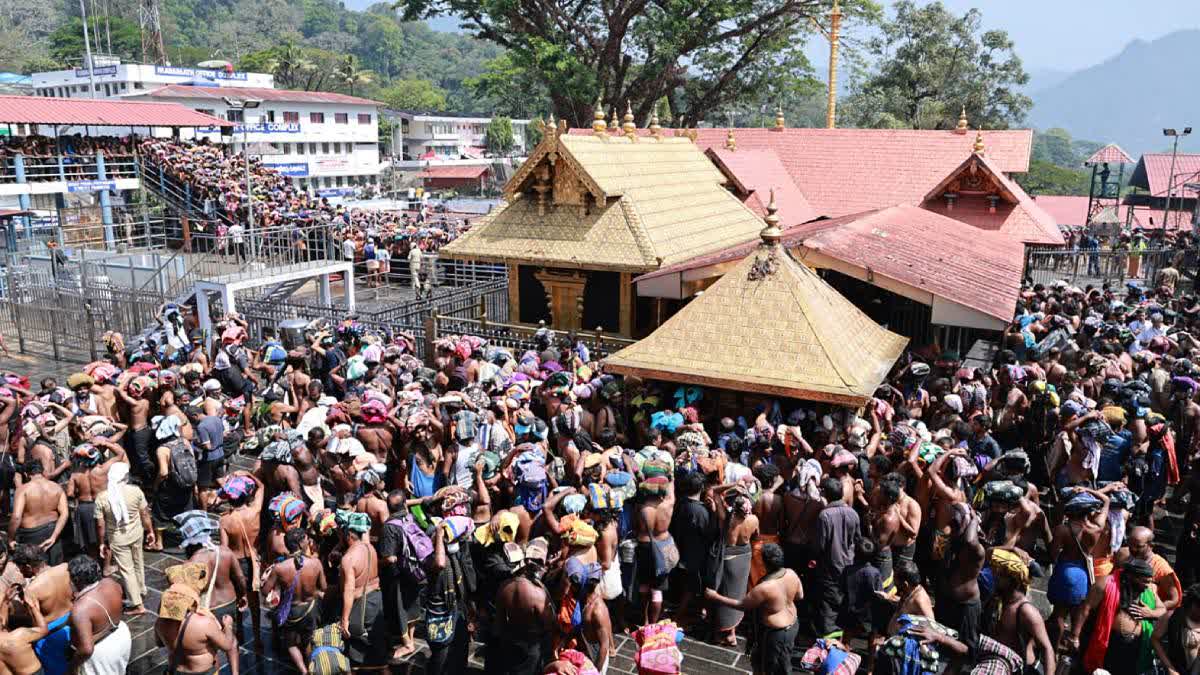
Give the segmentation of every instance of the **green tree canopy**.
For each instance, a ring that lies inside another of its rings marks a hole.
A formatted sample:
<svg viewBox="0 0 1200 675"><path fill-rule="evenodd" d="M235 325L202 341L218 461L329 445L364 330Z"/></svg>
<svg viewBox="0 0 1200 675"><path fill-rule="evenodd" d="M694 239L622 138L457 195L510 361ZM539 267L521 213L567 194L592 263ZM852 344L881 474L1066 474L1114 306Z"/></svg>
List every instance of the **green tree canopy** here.
<svg viewBox="0 0 1200 675"><path fill-rule="evenodd" d="M514 138L512 120L504 116L498 116L493 118L486 128L485 136L487 149L494 155L501 156L507 155L514 149Z"/></svg>
<svg viewBox="0 0 1200 675"><path fill-rule="evenodd" d="M447 109L447 101L446 92L429 80L417 79L397 80L377 93L377 98L387 104L389 108L400 110L443 111Z"/></svg>
<svg viewBox="0 0 1200 675"><path fill-rule="evenodd" d="M82 58L86 53L83 35L82 21L78 18L71 18L57 28L48 38L50 56L59 62L76 61ZM137 23L113 16L109 21L107 27L112 39L112 50L115 55L126 61L141 61L141 36ZM100 17L90 17L88 21L90 27L97 27L101 34L105 35L106 26ZM93 49L97 49L98 45L92 45ZM107 43L103 49L107 50Z"/></svg>
<svg viewBox="0 0 1200 675"><path fill-rule="evenodd" d="M678 120L690 125L750 92L761 91L782 76L810 71L802 48L812 33L811 21L822 21L831 8L828 0L710 0L702 2L631 0L557 0L548 4L534 0L400 0L394 4L410 20L445 14L456 15L467 33L504 47L516 69L539 80L547 92L553 113L575 126L589 125L598 96L606 110L632 103L637 120L647 120L656 101L667 95ZM848 0L843 3L851 20L878 14L874 0Z"/></svg>
<svg viewBox="0 0 1200 675"><path fill-rule="evenodd" d="M896 0L894 19L882 23L879 35L867 43L874 64L860 78L848 106L848 121L859 126L946 129L954 127L964 106L972 128L1006 128L1022 122L1033 101L1019 90L1029 79L1007 33L999 30L982 31L982 14L973 8L961 16L954 15L940 1L919 7L913 0Z"/></svg>
<svg viewBox="0 0 1200 675"><path fill-rule="evenodd" d="M1090 175L1087 171L1080 169L1070 169L1059 166L1047 161L1031 159L1029 172L1021 174L1013 174L1016 181L1027 192L1032 195L1088 195Z"/></svg>

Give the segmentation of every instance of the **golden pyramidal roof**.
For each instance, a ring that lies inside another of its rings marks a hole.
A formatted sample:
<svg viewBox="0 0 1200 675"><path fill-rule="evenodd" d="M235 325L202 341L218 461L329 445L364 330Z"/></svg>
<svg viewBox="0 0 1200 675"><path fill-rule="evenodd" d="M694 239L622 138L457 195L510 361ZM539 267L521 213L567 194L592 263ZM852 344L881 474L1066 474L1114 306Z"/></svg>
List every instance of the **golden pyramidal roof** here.
<svg viewBox="0 0 1200 675"><path fill-rule="evenodd" d="M856 406L864 404L883 381L907 343L907 339L882 328L792 255L764 230L763 244L646 338L614 354L604 361L606 372L741 391Z"/></svg>
<svg viewBox="0 0 1200 675"><path fill-rule="evenodd" d="M645 272L754 239L763 225L759 217L722 186L723 176L699 148L687 138L659 137L630 138L605 134L573 135L564 129L546 135L505 187L505 201L440 252L450 258L635 272Z"/></svg>

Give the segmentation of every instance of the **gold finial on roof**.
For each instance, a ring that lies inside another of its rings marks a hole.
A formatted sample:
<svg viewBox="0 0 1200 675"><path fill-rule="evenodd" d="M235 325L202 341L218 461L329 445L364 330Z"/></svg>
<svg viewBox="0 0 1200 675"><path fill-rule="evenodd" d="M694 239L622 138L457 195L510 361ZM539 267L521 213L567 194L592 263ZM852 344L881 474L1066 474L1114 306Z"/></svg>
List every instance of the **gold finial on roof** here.
<svg viewBox="0 0 1200 675"><path fill-rule="evenodd" d="M558 126L553 113L549 114L548 122L542 124L542 129L543 135L552 137L557 135L558 130Z"/></svg>
<svg viewBox="0 0 1200 675"><path fill-rule="evenodd" d="M774 130L783 130L785 127L785 119L783 111L782 106L778 106L776 111L775 122Z"/></svg>
<svg viewBox="0 0 1200 675"><path fill-rule="evenodd" d="M962 134L966 134L969 127L968 120L964 104L956 128L956 133Z"/></svg>
<svg viewBox="0 0 1200 675"><path fill-rule="evenodd" d="M973 145L973 154L981 156L985 154L985 146L982 134L982 129L977 131L976 138Z"/></svg>
<svg viewBox="0 0 1200 675"><path fill-rule="evenodd" d="M624 117L624 122L622 126L625 135L630 138L634 138L637 128L634 120L635 120L630 103L627 99L627 105Z"/></svg>
<svg viewBox="0 0 1200 675"><path fill-rule="evenodd" d="M609 125L610 131L617 132L621 131L620 125L620 121L615 106L612 110L612 116Z"/></svg>
<svg viewBox="0 0 1200 675"><path fill-rule="evenodd" d="M652 136L656 138L661 138L661 130L662 130L657 112L658 105L656 104L652 113L649 126L648 128Z"/></svg>
<svg viewBox="0 0 1200 675"><path fill-rule="evenodd" d="M594 119L592 127L595 134L603 134L606 130L607 126L604 117L604 113L601 101L598 98L594 114Z"/></svg>
<svg viewBox="0 0 1200 675"><path fill-rule="evenodd" d="M774 188L770 190L770 200L766 208L767 214L764 219L766 226L760 233L761 238L765 244L776 244L782 239L782 232L779 227L780 218L777 216L778 208L776 204Z"/></svg>
<svg viewBox="0 0 1200 675"><path fill-rule="evenodd" d="M736 149L736 140L732 126L728 129L727 136L725 142L725 148L732 151Z"/></svg>

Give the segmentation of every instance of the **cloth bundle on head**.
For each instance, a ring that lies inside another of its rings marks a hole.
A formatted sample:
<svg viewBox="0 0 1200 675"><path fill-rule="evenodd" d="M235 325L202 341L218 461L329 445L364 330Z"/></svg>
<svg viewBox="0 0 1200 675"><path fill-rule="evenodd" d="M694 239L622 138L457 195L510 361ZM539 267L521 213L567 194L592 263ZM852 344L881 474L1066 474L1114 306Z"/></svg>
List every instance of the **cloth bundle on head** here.
<svg viewBox="0 0 1200 675"><path fill-rule="evenodd" d="M558 656L558 660L565 661L571 664L574 668L578 675L600 675L600 674L593 662L585 654L573 649L567 649L561 651ZM547 666L546 673L552 672L551 666Z"/></svg>
<svg viewBox="0 0 1200 675"><path fill-rule="evenodd" d="M316 521L316 531L321 536L326 536L335 530L338 525L335 511L322 511Z"/></svg>
<svg viewBox="0 0 1200 675"><path fill-rule="evenodd" d="M1106 406L1101 411L1105 421L1111 425L1124 425L1126 422L1126 413L1125 409L1119 406Z"/></svg>
<svg viewBox="0 0 1200 675"><path fill-rule="evenodd" d="M587 485L585 489L588 505L592 511L606 511L612 509L612 498L611 491L606 485L600 484L592 483Z"/></svg>
<svg viewBox="0 0 1200 675"><path fill-rule="evenodd" d="M1132 557L1122 565L1122 573L1129 574L1144 578L1153 578L1154 574L1153 567L1150 562L1138 557Z"/></svg>
<svg viewBox="0 0 1200 675"><path fill-rule="evenodd" d="M1015 449L1004 453L999 457L997 466L1010 475L1026 476L1031 469L1031 462L1028 455L1024 450L1019 449Z"/></svg>
<svg viewBox="0 0 1200 675"><path fill-rule="evenodd" d="M209 548L214 547L214 536L220 532L220 523L218 517L203 510L189 510L175 516L174 521L178 526L183 539L181 547L186 548L193 545L199 545Z"/></svg>
<svg viewBox="0 0 1200 675"><path fill-rule="evenodd" d="M1009 577L1019 588L1024 589L1028 587L1030 580L1030 574L1029 567L1019 555L1011 551L1002 549L992 549L991 558L991 567L994 575Z"/></svg>
<svg viewBox="0 0 1200 675"><path fill-rule="evenodd" d="M593 545L598 538L598 533L587 521L575 514L571 514L560 520L560 533L567 545L584 547Z"/></svg>
<svg viewBox="0 0 1200 675"><path fill-rule="evenodd" d="M257 489L257 484L252 478L242 475L235 475L228 478L218 491L218 496L227 500L236 500L254 493Z"/></svg>
<svg viewBox="0 0 1200 675"><path fill-rule="evenodd" d="M353 672L352 665L344 652L345 646L339 625L331 624L314 630L311 637L312 650L308 666L308 672L312 675L349 675Z"/></svg>
<svg viewBox="0 0 1200 675"><path fill-rule="evenodd" d="M605 474L604 479L605 483L610 487L615 495L620 495L624 502L632 499L636 496L637 490L633 474L623 471L611 471Z"/></svg>
<svg viewBox="0 0 1200 675"><path fill-rule="evenodd" d="M189 611L198 607L201 601L200 594L208 586L209 572L207 564L199 562L176 565L166 568L165 573L171 585L163 592L158 614L160 618L178 621L183 621Z"/></svg>
<svg viewBox="0 0 1200 675"><path fill-rule="evenodd" d="M373 463L368 468L358 471L355 475L355 479L360 482L365 486L372 488L376 488L382 486L387 470L387 465L382 463Z"/></svg>
<svg viewBox="0 0 1200 675"><path fill-rule="evenodd" d="M447 543L460 541L471 535L474 530L474 522L469 516L451 516L441 520L437 524L445 533Z"/></svg>
<svg viewBox="0 0 1200 675"><path fill-rule="evenodd" d="M572 375L567 372L559 370L558 372L549 373L544 379L541 388L545 394L554 396L563 397L569 395L574 384ZM543 370L555 367L562 368L553 362L549 362L543 365Z"/></svg>
<svg viewBox="0 0 1200 675"><path fill-rule="evenodd" d="M1011 504L1019 500L1026 492L1010 480L997 480L986 483L983 490L985 500L990 503Z"/></svg>
<svg viewBox="0 0 1200 675"><path fill-rule="evenodd" d="M1099 498L1088 492L1077 490L1065 500L1064 507L1064 512L1069 516L1077 516L1084 515L1095 512L1101 508L1103 503Z"/></svg>
<svg viewBox="0 0 1200 675"><path fill-rule="evenodd" d="M662 496L667 494L670 486L670 480L665 476L660 475L647 478L639 486L639 492L644 495L649 496Z"/></svg>
<svg viewBox="0 0 1200 675"><path fill-rule="evenodd" d="M674 391L673 396L676 408L683 408L703 399L703 390L697 386L680 386Z"/></svg>
<svg viewBox="0 0 1200 675"><path fill-rule="evenodd" d="M381 424L387 420L388 416L387 406L382 402L376 399L371 399L362 404L361 408L361 412L364 422L368 424Z"/></svg>
<svg viewBox="0 0 1200 675"><path fill-rule="evenodd" d="M290 529L300 523L304 514L308 509L307 504L292 492L283 492L272 498L268 505L268 510L275 515L284 530Z"/></svg>
<svg viewBox="0 0 1200 675"><path fill-rule="evenodd" d="M471 503L470 494L465 490L457 486L452 485L439 489L434 495L434 500L440 503L442 514L446 516L464 516L469 514Z"/></svg>
<svg viewBox="0 0 1200 675"><path fill-rule="evenodd" d="M516 514L509 511L502 511L496 517L496 522L494 526L479 527L475 530L474 535L477 542L485 546L489 546L498 540L505 543L514 542L520 523L520 519Z"/></svg>
<svg viewBox="0 0 1200 675"><path fill-rule="evenodd" d="M963 402L961 397L957 394L948 394L943 397L943 403L951 410L957 414L962 414L963 410Z"/></svg>
<svg viewBox="0 0 1200 675"><path fill-rule="evenodd" d="M158 440L164 440L172 438L178 435L181 430L181 423L178 417L174 415L161 415L153 418L151 424L155 430L155 435Z"/></svg>
<svg viewBox="0 0 1200 675"><path fill-rule="evenodd" d="M587 506L587 496L577 493L566 496L561 502L565 512L568 514L577 514L582 512Z"/></svg>
<svg viewBox="0 0 1200 675"><path fill-rule="evenodd" d="M366 514L352 511L340 509L336 511L335 518L337 525L348 532L359 534L364 534L370 531L371 527L370 517Z"/></svg>
<svg viewBox="0 0 1200 675"><path fill-rule="evenodd" d="M349 380L359 380L366 376L368 368L363 357L355 355L348 360L346 367L346 378Z"/></svg>
<svg viewBox="0 0 1200 675"><path fill-rule="evenodd" d="M95 379L90 375L83 373L74 373L68 377L67 384L70 389L75 389L83 386L87 386L89 387L95 384Z"/></svg>
<svg viewBox="0 0 1200 675"><path fill-rule="evenodd" d="M834 468L850 468L858 465L858 459L853 453L843 448L836 451L831 460L831 466Z"/></svg>
<svg viewBox="0 0 1200 675"><path fill-rule="evenodd" d="M79 465L87 467L94 466L99 463L104 454L94 445L90 443L82 443L73 449L72 457Z"/></svg>
<svg viewBox="0 0 1200 675"><path fill-rule="evenodd" d="M678 428L684 424L684 418L682 414L674 411L659 411L651 414L651 427L657 429L673 434Z"/></svg>
<svg viewBox="0 0 1200 675"><path fill-rule="evenodd" d="M292 464L292 453L291 444L285 439L279 439L266 444L261 451L259 457L261 461L275 462L281 464Z"/></svg>

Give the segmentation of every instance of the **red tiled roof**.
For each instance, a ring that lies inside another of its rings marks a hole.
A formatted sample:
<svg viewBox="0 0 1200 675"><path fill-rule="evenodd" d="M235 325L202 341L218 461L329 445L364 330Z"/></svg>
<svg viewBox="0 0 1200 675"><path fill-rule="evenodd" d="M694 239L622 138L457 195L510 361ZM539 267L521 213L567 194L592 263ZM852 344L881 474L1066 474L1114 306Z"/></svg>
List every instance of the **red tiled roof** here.
<svg viewBox="0 0 1200 675"><path fill-rule="evenodd" d="M927 209L981 229L999 231L1025 244L1048 245L1063 245L1064 241L1055 219L1038 206L1016 183L1007 177L989 156L972 154L926 194L922 206ZM943 187L957 176L970 170L983 171L992 177L1000 187L1005 201L997 204L994 214L986 198L975 196L960 196L951 210L941 196L939 187Z"/></svg>
<svg viewBox="0 0 1200 675"><path fill-rule="evenodd" d="M1132 159L1125 151L1115 144L1108 144L1098 150L1085 160L1084 165L1087 166L1106 163L1113 164L1130 164L1134 163Z"/></svg>
<svg viewBox="0 0 1200 675"><path fill-rule="evenodd" d="M1034 198L1035 203L1052 216L1061 227L1082 227L1086 223L1089 198L1085 196L1066 196L1045 195ZM1151 230L1160 229L1162 225L1162 210L1148 207L1133 208L1132 226ZM1170 229L1190 227L1192 216L1191 212L1172 209L1170 216ZM1120 204L1118 214L1119 223L1123 228L1129 221L1129 213L1131 206L1127 204Z"/></svg>
<svg viewBox="0 0 1200 675"><path fill-rule="evenodd" d="M128 97L205 99L217 101L225 97L240 99L255 99L270 101L378 106L383 104L368 99L336 93L241 87L208 87L174 84L161 87Z"/></svg>
<svg viewBox="0 0 1200 675"><path fill-rule="evenodd" d="M464 166L445 166L429 167L418 174L418 178L463 179L477 179L488 171L488 166L484 165L468 165Z"/></svg>
<svg viewBox="0 0 1200 675"><path fill-rule="evenodd" d="M784 226L806 222L819 216L793 181L775 152L771 150L734 150L709 148L707 153L717 166L736 186L740 196L745 195L743 202L760 216L766 213L766 205L770 200L770 192L774 190L778 212Z"/></svg>
<svg viewBox="0 0 1200 675"><path fill-rule="evenodd" d="M121 126L194 127L233 126L229 122L195 111L175 103L139 102L23 96L0 96L0 123L53 124L99 126Z"/></svg>
<svg viewBox="0 0 1200 675"><path fill-rule="evenodd" d="M1152 197L1168 197L1173 156L1169 153L1151 153L1142 155L1130 179L1130 184L1148 190ZM1184 184L1200 182L1200 154L1187 154L1181 153L1176 156L1174 171L1174 189L1171 193L1174 197L1197 198L1197 192L1186 188Z"/></svg>
<svg viewBox="0 0 1200 675"><path fill-rule="evenodd" d="M890 278L1003 321L1011 321L1020 289L1024 259L1024 246L1002 234L978 230L972 226L913 205L902 204L883 209L802 224L784 230L783 243L789 248L801 246L862 269L870 268L874 274ZM637 278L638 281L741 259L757 246L757 241L744 244L663 268Z"/></svg>
<svg viewBox="0 0 1200 675"><path fill-rule="evenodd" d="M959 134L952 131L920 130L789 128L778 131L762 128L738 128L733 130L738 150L773 150L816 214L833 217L886 207L898 203L919 204L927 191L958 166L972 151L976 133ZM1028 171L1032 140L1032 130L999 130L982 132L987 153L1003 173ZM698 146L705 148L723 149L729 129L696 129ZM591 134L591 129L572 129L570 133Z"/></svg>

